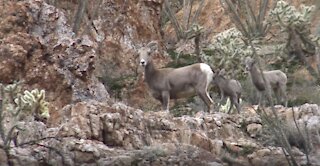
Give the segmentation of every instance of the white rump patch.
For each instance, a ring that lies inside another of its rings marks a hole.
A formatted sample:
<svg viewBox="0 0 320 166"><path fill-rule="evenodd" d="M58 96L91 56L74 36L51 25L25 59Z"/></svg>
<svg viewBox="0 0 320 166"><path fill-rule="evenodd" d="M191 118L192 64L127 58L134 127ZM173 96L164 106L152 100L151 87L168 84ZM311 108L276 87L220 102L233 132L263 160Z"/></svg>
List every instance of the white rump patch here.
<svg viewBox="0 0 320 166"><path fill-rule="evenodd" d="M200 67L201 71L205 73L209 76L210 76L210 77L212 80L213 72L210 66L204 63L200 63Z"/></svg>
<svg viewBox="0 0 320 166"><path fill-rule="evenodd" d="M212 104L213 102L210 96L209 95L207 90L209 85L210 85L211 82L213 78L213 72L210 66L204 63L200 63L200 68L202 72L206 73L207 77L206 91L207 91L206 95L207 95L211 102Z"/></svg>

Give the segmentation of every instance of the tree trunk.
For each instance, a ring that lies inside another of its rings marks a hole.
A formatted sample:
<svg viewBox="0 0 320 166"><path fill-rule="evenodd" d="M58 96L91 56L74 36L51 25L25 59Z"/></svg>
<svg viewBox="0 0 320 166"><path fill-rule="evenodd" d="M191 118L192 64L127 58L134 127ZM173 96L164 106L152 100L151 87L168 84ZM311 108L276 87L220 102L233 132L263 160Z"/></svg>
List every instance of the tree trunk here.
<svg viewBox="0 0 320 166"><path fill-rule="evenodd" d="M199 63L203 62L201 57L200 54L200 33L196 34L196 35L194 39L195 45L195 53L197 57L197 59Z"/></svg>

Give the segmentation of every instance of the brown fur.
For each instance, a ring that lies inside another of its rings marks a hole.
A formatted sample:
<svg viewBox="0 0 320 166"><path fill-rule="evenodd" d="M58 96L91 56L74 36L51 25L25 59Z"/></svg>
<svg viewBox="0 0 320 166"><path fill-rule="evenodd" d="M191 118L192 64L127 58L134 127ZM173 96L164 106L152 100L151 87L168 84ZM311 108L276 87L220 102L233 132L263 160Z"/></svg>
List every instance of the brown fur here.
<svg viewBox="0 0 320 166"><path fill-rule="evenodd" d="M286 74L279 70L265 71L260 72L256 65L254 60L251 58L247 57L246 60L245 65L246 63L246 68L250 73L251 79L256 88L260 93L265 92L270 96L271 96L271 89L273 90L277 99L278 103L280 103L283 99L285 103L285 106L287 106L287 101L286 88L287 78ZM266 82L265 84L264 82L261 73L264 75ZM261 93L259 99L259 105L261 98Z"/></svg>
<svg viewBox="0 0 320 166"><path fill-rule="evenodd" d="M160 101L164 110L169 110L169 100L189 97L197 94L204 101L207 106L209 110L212 104L212 100L208 94L207 90L212 77L208 79L207 73L203 72L200 67L200 63L195 64L179 68L168 68L156 69L153 63L151 55L152 47L148 46L140 49L139 52L140 65L143 65L145 69L145 79L151 91L153 97Z"/></svg>
<svg viewBox="0 0 320 166"><path fill-rule="evenodd" d="M232 108L234 104L239 114L241 110L240 104L240 100L242 88L240 82L236 80L232 79L228 79L223 76L224 70L220 70L222 71L217 71L217 74L215 74L214 79L214 83L218 86L220 91L221 99L220 104L226 95L229 98L231 102L230 108L229 108L228 112L229 114Z"/></svg>

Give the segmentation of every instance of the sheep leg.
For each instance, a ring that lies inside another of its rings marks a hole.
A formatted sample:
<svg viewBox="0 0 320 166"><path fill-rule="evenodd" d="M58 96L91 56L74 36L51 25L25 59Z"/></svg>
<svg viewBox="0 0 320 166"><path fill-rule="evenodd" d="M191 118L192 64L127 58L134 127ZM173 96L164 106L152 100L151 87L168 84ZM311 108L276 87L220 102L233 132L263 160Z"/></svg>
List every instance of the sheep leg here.
<svg viewBox="0 0 320 166"><path fill-rule="evenodd" d="M236 104L235 102L236 108L239 114L241 111L241 104L240 106L241 102L240 104L241 93L237 93L236 102L237 100Z"/></svg>
<svg viewBox="0 0 320 166"><path fill-rule="evenodd" d="M262 93L264 92L260 91L257 91L258 103L259 107L261 105L262 95L263 97Z"/></svg>
<svg viewBox="0 0 320 166"><path fill-rule="evenodd" d="M228 111L228 115L230 113L232 108L233 108L234 102L234 97L231 98L229 97L231 103Z"/></svg>
<svg viewBox="0 0 320 166"><path fill-rule="evenodd" d="M204 90L205 91L197 91L198 96L201 98L206 105L208 109L208 111L209 113L211 109L211 105L213 104L213 102L208 93Z"/></svg>
<svg viewBox="0 0 320 166"><path fill-rule="evenodd" d="M237 100L240 105L240 103L241 93L237 93Z"/></svg>
<svg viewBox="0 0 320 166"><path fill-rule="evenodd" d="M281 92L279 88L275 88L274 90L277 102L277 104L281 104Z"/></svg>
<svg viewBox="0 0 320 166"><path fill-rule="evenodd" d="M225 98L225 96L223 91L220 87L220 92L221 98L219 104L219 106L221 106L223 101Z"/></svg>
<svg viewBox="0 0 320 166"><path fill-rule="evenodd" d="M270 106L272 102L272 92L271 87L269 84L266 88L266 90L264 92L264 98L266 97L266 99L264 99L264 102L265 104L263 105L266 105L268 103Z"/></svg>
<svg viewBox="0 0 320 166"><path fill-rule="evenodd" d="M220 91L221 98L220 99L220 103L224 98L224 93L222 89L222 88L219 87Z"/></svg>
<svg viewBox="0 0 320 166"><path fill-rule="evenodd" d="M169 111L169 105L170 97L170 93L167 91L163 91L161 95L162 95L162 107L164 111Z"/></svg>
<svg viewBox="0 0 320 166"><path fill-rule="evenodd" d="M240 104L240 98L237 94L237 96L233 98L235 107L236 107L238 113L240 114L241 109Z"/></svg>
<svg viewBox="0 0 320 166"><path fill-rule="evenodd" d="M280 88L281 96L282 96L284 101L285 107L287 107L288 101L286 91L286 85L284 84L285 85L281 85Z"/></svg>
<svg viewBox="0 0 320 166"><path fill-rule="evenodd" d="M257 105L262 106L266 106L267 102L269 98L269 94L267 90L263 91L260 91L259 96L259 104Z"/></svg>

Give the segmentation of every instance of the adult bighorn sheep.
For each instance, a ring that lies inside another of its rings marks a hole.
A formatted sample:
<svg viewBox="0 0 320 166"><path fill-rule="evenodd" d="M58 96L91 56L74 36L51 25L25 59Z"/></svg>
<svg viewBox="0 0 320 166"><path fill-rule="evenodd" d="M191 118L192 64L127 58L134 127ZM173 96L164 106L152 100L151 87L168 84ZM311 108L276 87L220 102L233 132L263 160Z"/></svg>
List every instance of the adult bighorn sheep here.
<svg viewBox="0 0 320 166"><path fill-rule="evenodd" d="M204 63L198 63L183 67L177 68L165 68L157 69L154 65L152 58L153 54L157 48L157 42L151 42L138 50L139 56L139 61L140 65L144 67L145 80L149 87L151 91L153 97L161 102L163 110L169 111L169 103L170 99L176 99L189 97L193 96L197 94L204 102L208 108L208 111L210 111L213 101L209 95L208 89L212 81L213 72L210 66Z"/></svg>
<svg viewBox="0 0 320 166"><path fill-rule="evenodd" d="M260 93L259 94L259 105L263 91L264 92L268 93L266 94L271 97L271 88L275 94L278 103L281 103L283 99L286 107L287 105L287 99L286 90L287 78L286 74L279 70L265 71L260 72L260 71L256 65L256 61L253 59L249 57L245 58L245 62L246 70L249 71L249 74L251 77L252 82L256 88ZM262 74L264 75L265 81L265 83L263 79Z"/></svg>
<svg viewBox="0 0 320 166"><path fill-rule="evenodd" d="M234 104L239 114L241 110L240 103L240 99L241 95L242 87L239 81L233 79L229 79L225 78L225 70L223 69L221 70L219 70L215 71L213 79L213 81L218 87L220 91L221 98L220 103L220 105L225 97L225 96L229 97L231 103L228 112L229 114L231 110L232 108Z"/></svg>

